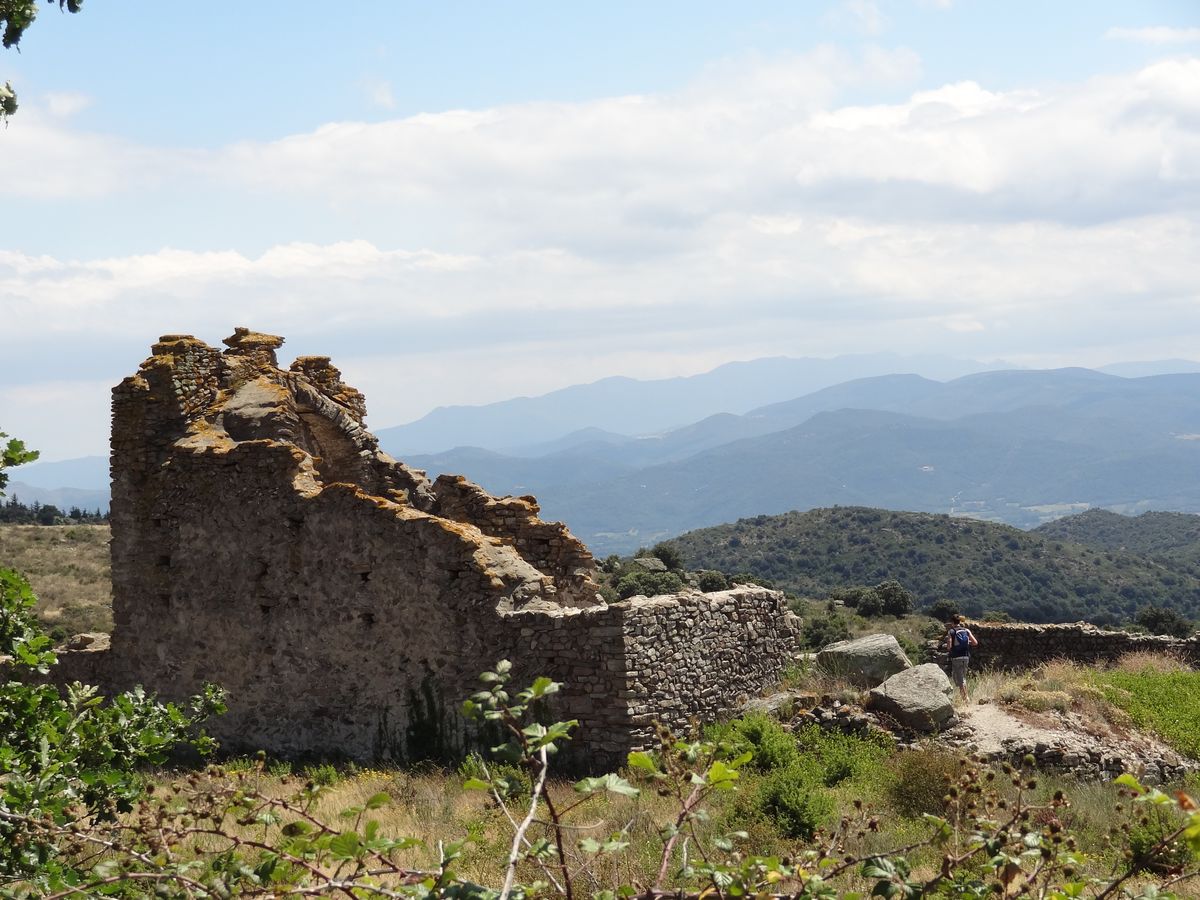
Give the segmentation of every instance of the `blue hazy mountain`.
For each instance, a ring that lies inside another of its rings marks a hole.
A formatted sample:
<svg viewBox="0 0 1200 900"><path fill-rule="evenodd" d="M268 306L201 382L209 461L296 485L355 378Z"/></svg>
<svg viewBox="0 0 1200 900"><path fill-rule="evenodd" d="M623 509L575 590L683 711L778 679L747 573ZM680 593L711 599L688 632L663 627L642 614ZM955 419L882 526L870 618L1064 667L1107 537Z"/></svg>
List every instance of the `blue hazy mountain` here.
<svg viewBox="0 0 1200 900"><path fill-rule="evenodd" d="M1081 369L981 373L942 383L907 375L863 379L737 416L714 417L654 439L601 445L585 443L532 460L493 455L476 479L494 492L536 493L546 516L563 520L598 552L623 552L684 531L748 516L835 505L855 505L972 515L1028 528L1091 505L1130 513L1148 509L1200 512L1200 373L1129 379ZM468 460L453 453L411 460L434 471L469 471Z"/></svg>
<svg viewBox="0 0 1200 900"><path fill-rule="evenodd" d="M53 462L35 462L10 470L12 478L18 479L27 486L46 489L67 488L108 492L110 481L108 457L89 456Z"/></svg>
<svg viewBox="0 0 1200 900"><path fill-rule="evenodd" d="M942 381L1000 366L946 357L869 354L822 359L777 357L730 363L696 376L652 380L612 377L588 384L571 386L536 397L523 397L485 405L440 407L410 424L376 430L383 446L401 457L462 446L471 446L509 453L516 448L556 441L573 432L589 429L629 436L656 435L719 413L741 414L764 404L787 400L852 379L901 372L913 372Z"/></svg>

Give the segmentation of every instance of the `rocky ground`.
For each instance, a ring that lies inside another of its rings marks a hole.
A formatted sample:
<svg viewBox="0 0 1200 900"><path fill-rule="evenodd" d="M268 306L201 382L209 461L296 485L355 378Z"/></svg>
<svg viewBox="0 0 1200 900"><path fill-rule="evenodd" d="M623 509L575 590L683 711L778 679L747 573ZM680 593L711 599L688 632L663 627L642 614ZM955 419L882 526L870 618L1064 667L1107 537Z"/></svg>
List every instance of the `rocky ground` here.
<svg viewBox="0 0 1200 900"><path fill-rule="evenodd" d="M1101 729L1072 712L1051 711L1036 713L990 703L965 705L958 709L954 723L937 738L982 760L1019 762L1031 754L1039 768L1065 770L1080 778L1112 778L1126 771L1135 773L1146 783L1160 783L1175 780L1200 767L1195 762L1182 757L1151 736L1131 730Z"/></svg>

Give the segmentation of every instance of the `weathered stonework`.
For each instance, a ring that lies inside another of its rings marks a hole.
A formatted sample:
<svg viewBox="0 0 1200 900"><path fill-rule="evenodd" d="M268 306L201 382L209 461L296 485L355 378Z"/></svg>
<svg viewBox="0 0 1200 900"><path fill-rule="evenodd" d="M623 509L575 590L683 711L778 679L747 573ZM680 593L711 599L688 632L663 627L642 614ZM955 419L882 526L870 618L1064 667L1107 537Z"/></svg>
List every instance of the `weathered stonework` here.
<svg viewBox="0 0 1200 900"><path fill-rule="evenodd" d="M188 335L164 335L137 373L113 389L112 494L114 629L110 648L64 652L63 673L80 672L112 689L139 683L172 699L193 694L208 680L228 689L230 710L214 727L228 748L377 760L454 755L470 740L456 709L477 686L476 676L504 656L515 661L517 679L541 673L566 683L557 711L582 722L573 755L583 765L609 765L652 739L654 720L676 727L712 718L776 680L794 648L794 623L779 593L746 586L713 595L694 593L606 605L597 594L593 556L562 524L542 521L533 497L494 497L459 476L442 476L433 482L382 452L364 424L365 402L325 357L302 357L282 370L275 355L284 339L239 328L220 351Z"/></svg>
<svg viewBox="0 0 1200 900"><path fill-rule="evenodd" d="M1086 623L1043 624L969 622L968 626L979 641L979 646L971 650L971 669L989 668L1011 670L1028 670L1054 659L1065 659L1089 665L1102 665L1116 661L1128 653L1137 652L1171 655L1191 664L1200 664L1200 637L1183 639L1102 629ZM937 650L938 641L929 644L935 659L945 657L945 652Z"/></svg>

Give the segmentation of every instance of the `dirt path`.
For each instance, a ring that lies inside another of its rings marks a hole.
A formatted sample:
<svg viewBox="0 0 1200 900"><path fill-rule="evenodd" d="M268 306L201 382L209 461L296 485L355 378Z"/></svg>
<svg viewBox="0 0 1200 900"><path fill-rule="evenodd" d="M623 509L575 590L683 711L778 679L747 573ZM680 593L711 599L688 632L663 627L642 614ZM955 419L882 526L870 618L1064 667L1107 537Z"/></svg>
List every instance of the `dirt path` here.
<svg viewBox="0 0 1200 900"><path fill-rule="evenodd" d="M1171 781L1198 767L1196 763L1183 758L1151 736L1137 732L1087 727L1076 714L1063 712L1029 713L1022 710L1012 711L1002 705L991 703L963 706L956 710L958 721L941 736L950 743L982 759L1018 761L1031 753L1041 767L1066 769L1081 777L1103 778L1114 777L1124 771L1134 772L1149 782Z"/></svg>

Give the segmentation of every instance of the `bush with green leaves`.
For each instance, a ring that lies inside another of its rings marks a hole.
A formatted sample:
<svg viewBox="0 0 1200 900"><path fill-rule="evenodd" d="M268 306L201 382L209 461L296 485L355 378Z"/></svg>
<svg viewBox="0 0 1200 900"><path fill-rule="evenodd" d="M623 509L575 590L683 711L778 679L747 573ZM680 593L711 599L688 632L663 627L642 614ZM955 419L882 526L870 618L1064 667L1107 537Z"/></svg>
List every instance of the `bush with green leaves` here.
<svg viewBox="0 0 1200 900"><path fill-rule="evenodd" d="M119 694L107 702L92 688L74 683L63 691L42 681L56 661L50 638L41 632L33 615L35 598L27 582L14 571L0 568L0 655L7 656L0 684L0 874L27 878L31 884L45 888L73 877L72 863L61 858L56 843L45 838L45 823L69 828L86 822L111 820L131 810L145 788L139 770L164 763L173 752L185 747L205 755L216 746L199 728L208 717L224 711L222 692L209 686L186 706L157 703L140 688Z"/></svg>
<svg viewBox="0 0 1200 900"><path fill-rule="evenodd" d="M1148 605L1138 610L1134 621L1151 634L1178 637L1189 637L1195 629L1195 624L1191 621L1172 609L1152 605Z"/></svg>
<svg viewBox="0 0 1200 900"><path fill-rule="evenodd" d="M818 650L835 642L851 639L851 632L848 624L841 616L834 614L829 614L821 616L813 616L804 621L801 632L801 640L804 648L811 650Z"/></svg>
<svg viewBox="0 0 1200 900"><path fill-rule="evenodd" d="M763 780L753 798L751 808L755 814L766 820L786 839L810 840L832 817L835 807L832 797L818 779L810 766L795 765L772 773Z"/></svg>
<svg viewBox="0 0 1200 900"><path fill-rule="evenodd" d="M742 752L748 752L752 755L749 764L754 770L765 773L776 771L798 764L801 760L800 750L795 739L777 720L763 713L754 713L711 727L708 732L709 738L715 741L727 743Z"/></svg>
<svg viewBox="0 0 1200 900"><path fill-rule="evenodd" d="M955 755L946 751L927 750L923 751L906 751L893 758L888 765L893 775L887 788L891 804L901 815L917 818L927 815L943 815L949 800L948 793L961 774L961 759Z"/></svg>
<svg viewBox="0 0 1200 900"><path fill-rule="evenodd" d="M875 586L873 590L880 601L883 614L901 617L910 614L914 607L914 595L895 580L887 580Z"/></svg>
<svg viewBox="0 0 1200 900"><path fill-rule="evenodd" d="M958 604L953 601L946 599L939 599L929 606L926 611L927 615L943 623L949 622L960 614L960 610Z"/></svg>
<svg viewBox="0 0 1200 900"><path fill-rule="evenodd" d="M708 593L725 590L729 588L729 583L724 574L716 570L701 570L695 573L697 587L703 592Z"/></svg>
<svg viewBox="0 0 1200 900"><path fill-rule="evenodd" d="M657 558L665 564L669 570L676 571L682 571L684 567L684 560L681 552L675 545L668 543L658 543L650 550L650 555Z"/></svg>
<svg viewBox="0 0 1200 900"><path fill-rule="evenodd" d="M662 572L649 572L643 571L626 573L618 580L615 588L618 598L623 600L636 595L652 596L676 593L683 589L684 585L683 581L678 574L672 571Z"/></svg>

